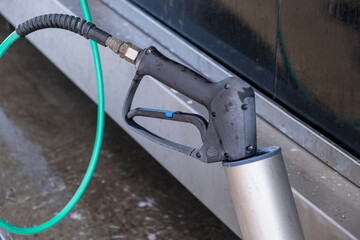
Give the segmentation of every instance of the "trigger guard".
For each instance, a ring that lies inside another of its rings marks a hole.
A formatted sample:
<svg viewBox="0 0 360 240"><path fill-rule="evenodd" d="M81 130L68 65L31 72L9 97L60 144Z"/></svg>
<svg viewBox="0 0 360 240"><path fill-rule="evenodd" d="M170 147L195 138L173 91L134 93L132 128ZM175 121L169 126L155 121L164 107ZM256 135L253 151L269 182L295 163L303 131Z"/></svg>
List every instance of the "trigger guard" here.
<svg viewBox="0 0 360 240"><path fill-rule="evenodd" d="M213 137L219 135L214 127L213 120L211 117L209 122L205 137L205 141L201 147L196 149L170 141L159 136L151 132L135 122L134 120L127 117L128 112L130 112L134 96L137 89L144 75L137 71L134 77L129 89L125 100L122 114L126 124L134 131L150 140L163 146L183 153L206 163L216 162L228 159L223 150L221 142L218 137Z"/></svg>
<svg viewBox="0 0 360 240"><path fill-rule="evenodd" d="M154 142L171 149L181 152L190 156L195 149L193 148L176 143L163 138L151 132L135 122L134 120L127 117L128 112L130 112L134 96L137 89L144 75L137 71L134 77L129 89L125 100L123 109L122 114L125 122L132 130Z"/></svg>

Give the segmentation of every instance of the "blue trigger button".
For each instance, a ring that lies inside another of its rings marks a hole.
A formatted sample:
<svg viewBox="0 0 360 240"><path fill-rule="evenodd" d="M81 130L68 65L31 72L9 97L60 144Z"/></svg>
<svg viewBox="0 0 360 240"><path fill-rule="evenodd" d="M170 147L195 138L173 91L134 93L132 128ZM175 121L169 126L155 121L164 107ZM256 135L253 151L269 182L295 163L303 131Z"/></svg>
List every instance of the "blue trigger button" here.
<svg viewBox="0 0 360 240"><path fill-rule="evenodd" d="M163 111L165 112L165 117L168 118L172 118L174 113L176 112Z"/></svg>
<svg viewBox="0 0 360 240"><path fill-rule="evenodd" d="M148 111L151 112L157 112L164 113L166 118L172 118L174 113L176 112L161 110L150 109L142 108L138 108L138 110Z"/></svg>

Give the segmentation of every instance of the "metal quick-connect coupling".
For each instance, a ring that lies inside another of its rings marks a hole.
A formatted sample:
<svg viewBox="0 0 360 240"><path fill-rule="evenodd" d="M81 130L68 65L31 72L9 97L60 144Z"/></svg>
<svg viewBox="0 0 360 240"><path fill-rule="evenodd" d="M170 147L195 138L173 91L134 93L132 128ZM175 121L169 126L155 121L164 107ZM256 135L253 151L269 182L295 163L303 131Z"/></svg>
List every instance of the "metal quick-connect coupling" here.
<svg viewBox="0 0 360 240"><path fill-rule="evenodd" d="M129 42L125 42L119 39L117 39L112 37L108 37L105 44L107 46L116 53L119 54L120 57L133 64L135 64L136 59L141 51L143 50Z"/></svg>

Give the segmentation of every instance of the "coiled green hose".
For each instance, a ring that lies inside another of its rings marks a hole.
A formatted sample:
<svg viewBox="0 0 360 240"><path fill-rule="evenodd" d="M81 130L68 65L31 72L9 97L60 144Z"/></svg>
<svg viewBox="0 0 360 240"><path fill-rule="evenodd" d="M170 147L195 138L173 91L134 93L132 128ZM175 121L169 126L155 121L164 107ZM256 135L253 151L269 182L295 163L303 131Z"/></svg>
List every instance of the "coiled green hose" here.
<svg viewBox="0 0 360 240"><path fill-rule="evenodd" d="M64 208L54 217L45 223L35 227L29 228L21 228L13 226L0 219L0 227L12 233L22 235L30 235L39 233L47 230L55 225L61 221L74 207L80 199L89 183L96 166L97 162L100 152L102 142L104 125L105 118L104 107L104 99L103 82L101 66L99 54L97 44L91 40L91 44L95 65L97 81L98 91L98 109L97 126L95 143L91 159L86 173L83 179L81 184L76 192L72 198ZM0 59L6 51L19 37L15 31L10 35L8 36L0 46ZM91 19L86 0L80 0L84 16L86 21L91 22Z"/></svg>

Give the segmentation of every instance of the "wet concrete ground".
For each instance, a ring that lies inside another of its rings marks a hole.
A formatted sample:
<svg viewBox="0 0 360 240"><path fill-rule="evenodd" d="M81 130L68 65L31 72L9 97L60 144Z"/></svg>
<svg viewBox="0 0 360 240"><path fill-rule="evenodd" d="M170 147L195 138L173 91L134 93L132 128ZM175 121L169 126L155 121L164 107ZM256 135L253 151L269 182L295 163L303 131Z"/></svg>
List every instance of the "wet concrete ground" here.
<svg viewBox="0 0 360 240"><path fill-rule="evenodd" d="M26 40L22 39L12 46L0 61L0 217L10 223L20 227L31 227L47 221L62 209L75 192L81 181L90 158L95 135L97 107L93 102ZM16 236L0 230L0 239L127 239L238 239L235 235L118 126L107 116L102 152L93 178L83 197L73 211L59 224L49 231L33 236ZM5 21L0 19L0 37L2 41L12 30L5 30Z"/></svg>

